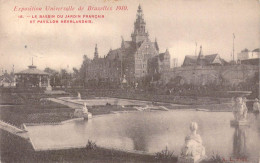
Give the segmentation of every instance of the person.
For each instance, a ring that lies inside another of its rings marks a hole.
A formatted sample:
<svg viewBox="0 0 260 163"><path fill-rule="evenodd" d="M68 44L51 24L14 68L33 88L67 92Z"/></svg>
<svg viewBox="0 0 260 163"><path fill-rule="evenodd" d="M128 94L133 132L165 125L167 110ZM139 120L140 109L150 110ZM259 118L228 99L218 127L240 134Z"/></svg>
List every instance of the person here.
<svg viewBox="0 0 260 163"><path fill-rule="evenodd" d="M202 144L202 140L199 134L197 134L198 124L195 122L191 122L190 127L191 133L185 137L185 143L182 149L181 154L182 157L193 157L195 161L205 156L205 148Z"/></svg>
<svg viewBox="0 0 260 163"><path fill-rule="evenodd" d="M259 113L260 111L260 106L259 101L256 97L254 104L253 105L253 112L255 113Z"/></svg>

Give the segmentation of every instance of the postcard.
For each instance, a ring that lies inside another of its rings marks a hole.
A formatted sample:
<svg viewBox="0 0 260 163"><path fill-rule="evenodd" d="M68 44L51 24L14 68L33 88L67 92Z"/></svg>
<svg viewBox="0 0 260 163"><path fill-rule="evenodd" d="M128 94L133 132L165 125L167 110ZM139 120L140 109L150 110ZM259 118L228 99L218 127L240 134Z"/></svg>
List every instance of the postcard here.
<svg viewBox="0 0 260 163"><path fill-rule="evenodd" d="M254 0L109 0L0 0L0 143L1 162L177 162L181 163L194 162L249 162L258 163L260 159L260 104L259 100L260 20L260 1Z"/></svg>

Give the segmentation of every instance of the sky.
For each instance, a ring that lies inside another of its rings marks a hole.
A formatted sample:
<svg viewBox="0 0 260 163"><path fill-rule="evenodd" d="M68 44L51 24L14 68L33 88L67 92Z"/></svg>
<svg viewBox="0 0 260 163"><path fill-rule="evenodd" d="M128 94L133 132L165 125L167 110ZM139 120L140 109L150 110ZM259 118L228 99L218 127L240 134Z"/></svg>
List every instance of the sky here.
<svg viewBox="0 0 260 163"><path fill-rule="evenodd" d="M146 23L146 28L149 32L149 37L152 42L156 37L161 51L159 52L164 52L168 48L172 58L177 58L180 67L184 59L185 55L195 55L196 44L197 42L197 54L201 44L204 55L217 53L226 60L230 62L233 45L233 32L235 35L235 54L246 48L252 50L260 47L260 1L256 0L148 0L26 0L0 0L0 69L10 72L14 64L15 73L25 69L32 63L32 56L36 66L41 69L48 67L58 70L65 68L71 71L73 67L80 68L84 54L93 59L95 44L97 44L99 53L102 57L107 54L110 48L115 49L120 47L121 43L121 35L125 41L131 40L131 34L134 28L134 22L136 18L137 7L141 3ZM92 24L29 24L30 18L18 18L19 15L27 16L36 15L47 15L45 14L64 15L87 15L92 14L105 15L104 19L94 19ZM22 12L14 11L15 5L17 8L24 7L39 7L52 6L61 7L72 6L76 8L82 6L86 8L82 11L27 11ZM100 7L104 6L113 7L113 11L91 11L85 10L89 6L93 6ZM116 6L127 6L127 11L115 11Z"/></svg>

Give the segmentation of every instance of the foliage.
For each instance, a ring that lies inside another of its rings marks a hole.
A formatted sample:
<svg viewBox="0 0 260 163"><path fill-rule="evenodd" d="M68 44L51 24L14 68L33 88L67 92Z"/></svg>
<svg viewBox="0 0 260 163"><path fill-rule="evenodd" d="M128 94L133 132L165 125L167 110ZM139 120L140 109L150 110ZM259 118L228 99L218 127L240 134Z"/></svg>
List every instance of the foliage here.
<svg viewBox="0 0 260 163"><path fill-rule="evenodd" d="M48 67L47 66L44 70L44 72L48 73L49 75L50 73L50 85L54 87L62 85L61 84L61 80L59 72L55 70Z"/></svg>
<svg viewBox="0 0 260 163"><path fill-rule="evenodd" d="M170 152L167 147L166 145L166 148L160 152L157 152L155 155L156 160L161 161L171 160L175 160L175 162L177 158L173 153L175 152Z"/></svg>
<svg viewBox="0 0 260 163"><path fill-rule="evenodd" d="M223 158L223 157L218 154L214 154L214 152L210 158L203 161L201 162L204 163L224 163Z"/></svg>
<svg viewBox="0 0 260 163"><path fill-rule="evenodd" d="M88 140L88 142L86 146L86 149L89 150L96 150L97 148L97 147L96 143L90 140Z"/></svg>

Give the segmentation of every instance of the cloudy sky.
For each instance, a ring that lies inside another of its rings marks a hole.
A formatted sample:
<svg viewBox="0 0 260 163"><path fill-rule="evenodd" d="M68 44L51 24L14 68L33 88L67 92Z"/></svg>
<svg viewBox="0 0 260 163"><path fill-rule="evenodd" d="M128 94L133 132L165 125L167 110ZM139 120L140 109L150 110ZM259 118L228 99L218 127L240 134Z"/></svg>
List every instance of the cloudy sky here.
<svg viewBox="0 0 260 163"><path fill-rule="evenodd" d="M220 53L221 57L227 60L231 59L233 33L235 33L235 54L245 48L252 50L260 47L260 2L257 0L158 0L110 0L106 2L103 0L26 0L0 0L0 68L10 71L14 64L16 72L27 68L31 63L32 56L34 56L34 64L41 68L50 67L58 70L62 68L79 68L82 62L82 57L84 54L93 59L95 45L97 42L100 56L106 55L110 48L114 49L120 47L122 35L125 40L130 40L136 15L138 4L140 3L143 9L146 22L146 28L149 32L152 42L156 37L159 44L160 52L164 52L168 47L172 58L178 58L178 65L182 64L185 55L195 55L196 41L198 46L197 51L199 50L199 46L202 45L204 54ZM105 15L105 19L97 19L91 24L29 24L29 18L18 19L19 15L27 16L36 15L45 15L47 14L58 14L67 15L78 14L82 15L87 14L101 14ZM103 6L113 7L113 11L75 11L61 12L33 11L24 12L14 11L14 7L41 7L50 6L65 7L70 5L76 8L83 6L85 7L92 6L102 7ZM116 6L124 5L128 7L128 11L115 11Z"/></svg>

